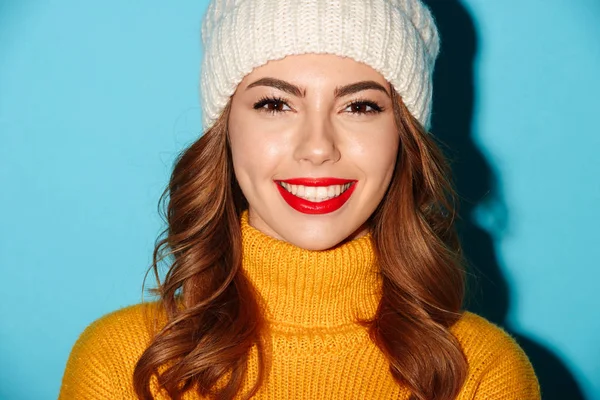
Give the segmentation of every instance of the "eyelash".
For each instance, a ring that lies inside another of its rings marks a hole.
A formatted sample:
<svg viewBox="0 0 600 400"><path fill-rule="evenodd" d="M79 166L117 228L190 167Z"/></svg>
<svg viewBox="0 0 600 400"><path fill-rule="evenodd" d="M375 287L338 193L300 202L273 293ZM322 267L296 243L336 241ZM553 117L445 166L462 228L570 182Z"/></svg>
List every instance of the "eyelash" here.
<svg viewBox="0 0 600 400"><path fill-rule="evenodd" d="M281 112L285 112L289 110L282 110L280 111L265 109L263 107L268 104L279 103L283 103L289 107L288 100L281 97L267 97L262 98L254 104L253 108L261 112L266 112L270 114L275 114ZM363 112L359 112L351 111L352 114L365 115L373 114L377 114L383 112L384 108L378 104L372 101L360 98L357 98L347 104L345 108L347 108L350 106L365 105L373 109L368 111Z"/></svg>

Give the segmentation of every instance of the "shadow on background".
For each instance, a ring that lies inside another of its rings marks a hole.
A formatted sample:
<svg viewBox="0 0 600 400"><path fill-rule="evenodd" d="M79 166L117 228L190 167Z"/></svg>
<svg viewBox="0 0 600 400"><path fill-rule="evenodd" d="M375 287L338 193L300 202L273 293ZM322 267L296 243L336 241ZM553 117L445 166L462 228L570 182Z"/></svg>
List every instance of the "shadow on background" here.
<svg viewBox="0 0 600 400"><path fill-rule="evenodd" d="M537 374L545 400L563 399L584 400L583 394L575 378L560 359L548 349L517 331L506 320L510 302L509 289L499 266L492 237L474 221L474 209L483 202L492 199L498 206L500 224L508 219L508 213L498 186L496 177L488 162L474 143L471 130L475 91L474 85L473 64L477 49L477 35L472 17L458 0L424 0L434 14L441 38L441 52L435 68L432 131L448 148L443 148L451 160L456 187L461 200L460 207L461 220L458 227L466 256L469 263L468 296L467 309L480 315L501 326L515 338L527 354Z"/></svg>

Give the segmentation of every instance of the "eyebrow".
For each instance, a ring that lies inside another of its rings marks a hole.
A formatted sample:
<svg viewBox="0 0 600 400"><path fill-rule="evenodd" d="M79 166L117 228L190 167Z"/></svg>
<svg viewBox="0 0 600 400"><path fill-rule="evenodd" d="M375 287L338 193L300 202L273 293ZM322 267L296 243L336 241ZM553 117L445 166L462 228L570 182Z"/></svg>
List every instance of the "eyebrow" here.
<svg viewBox="0 0 600 400"><path fill-rule="evenodd" d="M286 81L269 77L264 77L248 85L246 91L254 87L261 86L273 87L298 97L304 98L306 94L306 89L301 88ZM365 90L376 90L384 92L389 97L391 96L384 87L375 81L361 81L340 87L336 87L334 90L334 96L336 99L342 97Z"/></svg>

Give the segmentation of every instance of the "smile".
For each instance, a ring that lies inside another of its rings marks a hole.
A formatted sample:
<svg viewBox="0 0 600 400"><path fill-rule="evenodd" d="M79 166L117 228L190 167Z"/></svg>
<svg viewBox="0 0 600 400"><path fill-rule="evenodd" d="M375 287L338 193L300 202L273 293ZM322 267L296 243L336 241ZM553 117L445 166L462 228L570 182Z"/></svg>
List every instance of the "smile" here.
<svg viewBox="0 0 600 400"><path fill-rule="evenodd" d="M300 212L307 214L323 214L335 211L343 206L350 197L356 186L357 181L337 178L296 178L291 179L275 181L277 187L281 195L288 205Z"/></svg>
<svg viewBox="0 0 600 400"><path fill-rule="evenodd" d="M351 183L349 183L342 185L320 186L317 187L300 185L292 185L281 181L280 185L284 187L289 192L298 197L314 202L322 202L339 196L345 192L350 187Z"/></svg>

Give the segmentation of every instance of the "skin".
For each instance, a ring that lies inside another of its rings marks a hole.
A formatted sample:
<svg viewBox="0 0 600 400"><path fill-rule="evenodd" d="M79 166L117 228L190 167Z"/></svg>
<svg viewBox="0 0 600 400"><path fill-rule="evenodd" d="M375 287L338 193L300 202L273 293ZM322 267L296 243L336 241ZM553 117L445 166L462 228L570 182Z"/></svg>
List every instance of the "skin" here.
<svg viewBox="0 0 600 400"><path fill-rule="evenodd" d="M272 61L255 69L242 80L233 96L228 124L228 132L236 177L249 204L249 224L269 236L309 250L324 250L367 233L365 223L381 201L391 180L399 145L398 131L394 121L389 84L382 75L369 66L349 58L326 54L303 54ZM339 209L328 214L310 215L296 211L283 200L273 180L298 177L335 177L358 180L356 188L349 200ZM380 91L372 84L354 91L336 94L336 89L362 81L370 81L380 85ZM299 90L283 86L279 82L262 79L271 78L296 86ZM261 101L267 97L281 100ZM363 102L376 103L375 107Z"/></svg>

